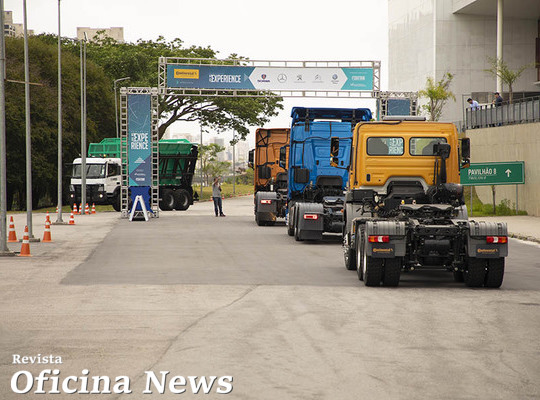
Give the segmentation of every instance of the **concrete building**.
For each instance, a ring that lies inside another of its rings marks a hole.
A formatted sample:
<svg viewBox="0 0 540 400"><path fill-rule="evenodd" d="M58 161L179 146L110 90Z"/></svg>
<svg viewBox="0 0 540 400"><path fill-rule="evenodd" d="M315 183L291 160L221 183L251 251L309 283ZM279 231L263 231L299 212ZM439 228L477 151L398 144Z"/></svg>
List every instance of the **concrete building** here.
<svg viewBox="0 0 540 400"><path fill-rule="evenodd" d="M536 61L540 62L540 0L498 0L468 0L388 0L389 24L389 90L417 91L425 87L427 77L432 76L438 81L447 71L455 75L451 88L456 96L456 102L450 101L445 108L441 120L453 122L463 120L463 109L467 106L466 99L470 96L482 103L491 103L493 92L497 90L497 80L484 70L490 67L489 58L496 59L501 50L504 61L513 69L527 64L531 65L514 85L514 98L540 93L540 69L533 66ZM503 97L507 100L507 88L503 87ZM498 14L502 24L498 26Z"/></svg>
<svg viewBox="0 0 540 400"><path fill-rule="evenodd" d="M22 23L13 23L13 15L12 11L4 11L4 32L5 36L10 37L24 37L24 28ZM28 29L28 35L33 35L35 31Z"/></svg>
<svg viewBox="0 0 540 400"><path fill-rule="evenodd" d="M99 32L103 31L104 35L113 39L119 42L124 42L124 27L99 28L77 27L77 39L80 40L84 39L84 32L91 42L97 34Z"/></svg>

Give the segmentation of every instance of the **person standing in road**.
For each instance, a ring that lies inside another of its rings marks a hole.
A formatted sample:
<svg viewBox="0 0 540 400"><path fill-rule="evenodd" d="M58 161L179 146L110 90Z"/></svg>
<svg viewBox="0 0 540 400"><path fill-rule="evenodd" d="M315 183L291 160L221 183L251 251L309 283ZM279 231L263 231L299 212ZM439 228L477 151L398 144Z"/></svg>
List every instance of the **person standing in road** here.
<svg viewBox="0 0 540 400"><path fill-rule="evenodd" d="M214 204L215 217L216 216L225 217L225 215L222 210L222 196L221 192L222 192L221 186L220 179L219 177L215 177L212 186L212 197Z"/></svg>

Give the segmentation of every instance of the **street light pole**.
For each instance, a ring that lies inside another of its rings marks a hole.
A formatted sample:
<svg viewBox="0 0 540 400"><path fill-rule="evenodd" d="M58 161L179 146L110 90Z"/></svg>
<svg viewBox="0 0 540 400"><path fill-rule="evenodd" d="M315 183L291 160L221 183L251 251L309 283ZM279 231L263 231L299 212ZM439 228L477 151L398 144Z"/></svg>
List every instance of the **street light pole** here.
<svg viewBox="0 0 540 400"><path fill-rule="evenodd" d="M200 198L202 201L203 191L203 163L202 156L203 136L203 129L201 124L200 129L200 141L199 152L198 152L200 160Z"/></svg>
<svg viewBox="0 0 540 400"><path fill-rule="evenodd" d="M233 194L235 194L235 183L236 179L235 162L235 147L236 143L235 139L235 135L233 132L233 144L232 148L233 152L232 156L233 174Z"/></svg>
<svg viewBox="0 0 540 400"><path fill-rule="evenodd" d="M39 241L39 239L35 239L33 235L32 212L32 180L31 157L31 134L30 99L29 55L28 46L27 19L27 11L26 0L23 0L23 18L24 40L24 60L25 82L25 121L26 135L25 139L26 143L26 197L27 219L28 235L30 240Z"/></svg>
<svg viewBox="0 0 540 400"><path fill-rule="evenodd" d="M62 217L62 85L61 80L62 76L61 69L61 16L60 12L61 6L61 0L58 0L58 158L57 162L58 174L58 212L55 224L64 224Z"/></svg>
<svg viewBox="0 0 540 400"><path fill-rule="evenodd" d="M117 93L117 83L131 78L129 77L126 77L114 80L114 85L115 107L115 119L116 135L117 139L119 136L119 131L118 116L118 112Z"/></svg>
<svg viewBox="0 0 540 400"><path fill-rule="evenodd" d="M86 32L84 34L85 38L80 41L80 64L81 98L81 202L81 206L79 211L81 215L86 215L84 206L86 203L86 37L87 39Z"/></svg>
<svg viewBox="0 0 540 400"><path fill-rule="evenodd" d="M11 256L16 255L7 248L7 192L6 157L5 100L5 65L4 30L4 0L0 0L0 255L5 256Z"/></svg>

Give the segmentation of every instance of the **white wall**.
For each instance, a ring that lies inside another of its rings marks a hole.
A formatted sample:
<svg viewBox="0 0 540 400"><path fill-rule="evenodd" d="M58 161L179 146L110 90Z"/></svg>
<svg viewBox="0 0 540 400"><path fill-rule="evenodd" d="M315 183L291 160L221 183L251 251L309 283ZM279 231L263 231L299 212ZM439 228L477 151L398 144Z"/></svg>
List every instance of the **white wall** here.
<svg viewBox="0 0 540 400"><path fill-rule="evenodd" d="M495 17L458 14L452 14L453 6L452 0L389 0L389 90L407 90L417 91L424 87L427 76L432 76L436 71L436 79L440 79L446 71L456 75L450 89L456 94L456 102L451 101L447 104L442 119L451 122L462 120L463 111L462 98L472 92L493 92L496 88L495 79L483 70L489 67L487 56L496 57L496 21ZM504 58L511 68L533 63L535 56L535 40L537 36L537 20L532 19L504 19ZM515 86L513 91L538 91L537 87L532 83L536 81L536 70L530 67L522 76Z"/></svg>

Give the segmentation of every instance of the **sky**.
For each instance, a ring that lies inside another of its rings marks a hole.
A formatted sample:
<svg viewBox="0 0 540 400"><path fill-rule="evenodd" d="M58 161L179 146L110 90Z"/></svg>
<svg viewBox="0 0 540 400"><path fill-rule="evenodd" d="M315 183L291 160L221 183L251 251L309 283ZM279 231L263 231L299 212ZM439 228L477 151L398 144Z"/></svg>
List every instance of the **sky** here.
<svg viewBox="0 0 540 400"><path fill-rule="evenodd" d="M247 0L205 0L201 1L169 0L89 0L61 0L61 36L76 37L76 27L106 28L111 27L124 27L124 40L132 43L141 38L149 41L163 35L168 41L179 37L186 45L209 46L219 52L218 57L225 58L233 52L254 60L347 61L370 60L381 61L381 90L387 90L388 53L387 0L275 0L271 1ZM369 107L375 113L375 100L328 99L291 98L283 100L284 109L264 127L269 128L290 127L290 111L293 106L337 107ZM58 33L58 0L32 0L27 2L28 11L28 27L38 33ZM23 23L22 0L4 0L4 8L13 12L14 23ZM172 128L172 133L184 133L199 134L198 124L176 123ZM233 137L231 132L222 134L226 141ZM254 141L253 134L249 137L250 145Z"/></svg>

